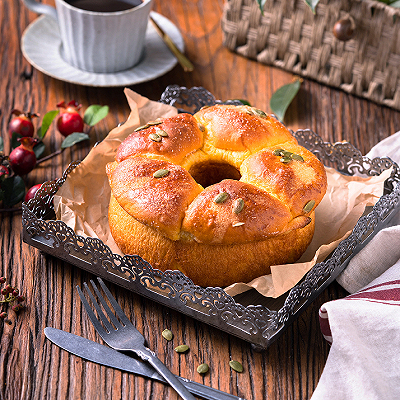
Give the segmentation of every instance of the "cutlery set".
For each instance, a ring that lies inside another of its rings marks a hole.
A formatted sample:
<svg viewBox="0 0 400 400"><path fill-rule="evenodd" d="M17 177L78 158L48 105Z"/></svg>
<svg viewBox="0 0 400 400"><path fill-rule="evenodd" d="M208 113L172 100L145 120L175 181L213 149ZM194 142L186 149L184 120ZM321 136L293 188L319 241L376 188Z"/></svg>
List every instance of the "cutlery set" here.
<svg viewBox="0 0 400 400"><path fill-rule="evenodd" d="M109 303L114 310L113 312L94 281L90 281L95 295L91 291L88 285L84 282L84 288L94 308L90 305L81 288L77 286L78 293L89 318L96 330L102 338L110 347L105 346L84 338L54 328L46 327L44 331L47 338L55 344L73 354L90 361L146 377L169 384L185 400L194 400L192 393L205 399L228 400L242 400L238 397L193 381L176 376L159 360L155 353L145 346L145 338L134 326L123 311L104 283L101 278L97 278L102 290L105 294ZM135 353L142 361L120 352L125 352L129 351Z"/></svg>

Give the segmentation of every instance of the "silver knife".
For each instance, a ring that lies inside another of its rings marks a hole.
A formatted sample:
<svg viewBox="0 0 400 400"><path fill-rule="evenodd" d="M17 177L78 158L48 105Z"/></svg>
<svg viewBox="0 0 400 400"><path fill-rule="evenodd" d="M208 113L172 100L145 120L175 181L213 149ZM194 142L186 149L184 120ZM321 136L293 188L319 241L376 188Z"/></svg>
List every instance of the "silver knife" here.
<svg viewBox="0 0 400 400"><path fill-rule="evenodd" d="M104 345L64 331L46 326L44 333L49 340L66 351L90 361L110 367L129 372L162 382L166 383L165 379L156 372L152 366L144 362L126 355ZM178 377L187 389L192 393L205 399L216 400L246 400L241 398L184 378Z"/></svg>

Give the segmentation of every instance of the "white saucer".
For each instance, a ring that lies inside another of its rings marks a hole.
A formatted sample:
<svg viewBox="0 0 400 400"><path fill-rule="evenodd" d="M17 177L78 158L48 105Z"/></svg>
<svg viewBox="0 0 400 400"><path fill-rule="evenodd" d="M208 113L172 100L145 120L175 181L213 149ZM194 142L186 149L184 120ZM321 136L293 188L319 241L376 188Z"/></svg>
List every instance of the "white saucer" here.
<svg viewBox="0 0 400 400"><path fill-rule="evenodd" d="M153 26L149 22L146 33L145 53L142 61L131 69L115 73L104 74L87 72L76 68L65 62L61 56L61 41L57 24L50 16L42 15L27 27L21 39L21 47L23 54L27 61L40 71L54 78L71 83L89 86L102 87L128 86L148 81L156 78L171 70L178 63L176 59L156 32ZM178 29L170 20L155 12L151 12L152 16L172 39L180 50L184 51L184 41Z"/></svg>

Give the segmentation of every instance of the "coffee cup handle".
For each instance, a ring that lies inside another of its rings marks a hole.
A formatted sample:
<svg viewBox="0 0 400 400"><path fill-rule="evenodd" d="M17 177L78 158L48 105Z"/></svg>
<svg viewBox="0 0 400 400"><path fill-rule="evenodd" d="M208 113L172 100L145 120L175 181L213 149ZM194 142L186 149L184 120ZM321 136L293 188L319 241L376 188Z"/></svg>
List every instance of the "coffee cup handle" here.
<svg viewBox="0 0 400 400"><path fill-rule="evenodd" d="M23 1L27 8L39 14L44 14L48 15L57 21L57 13L55 8L51 6L45 4L39 3L34 0L23 0Z"/></svg>

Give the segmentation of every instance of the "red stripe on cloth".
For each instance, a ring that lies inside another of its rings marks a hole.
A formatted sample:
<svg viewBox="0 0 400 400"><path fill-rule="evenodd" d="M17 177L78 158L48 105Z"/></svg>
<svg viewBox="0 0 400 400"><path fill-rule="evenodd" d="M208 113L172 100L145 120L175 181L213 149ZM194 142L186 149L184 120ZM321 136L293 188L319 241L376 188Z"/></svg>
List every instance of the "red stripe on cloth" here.
<svg viewBox="0 0 400 400"><path fill-rule="evenodd" d="M382 304L387 305L395 305L399 306L400 305L400 301L398 300L395 302L387 301L377 300L366 298L364 299L360 299L367 302ZM359 300L357 299L349 299L352 300Z"/></svg>
<svg viewBox="0 0 400 400"><path fill-rule="evenodd" d="M400 287L395 288L382 290L377 290L365 292L361 292L353 294L354 295L350 295L345 299L359 299L387 301L400 301Z"/></svg>
<svg viewBox="0 0 400 400"><path fill-rule="evenodd" d="M323 335L326 340L331 344L332 342L332 337L328 316L326 310L321 307L319 311L319 318L320 328Z"/></svg>
<svg viewBox="0 0 400 400"><path fill-rule="evenodd" d="M372 286L368 287L357 292L357 293L361 293L373 289L390 285L400 285L400 280L394 280L396 281L391 281L385 282Z"/></svg>

